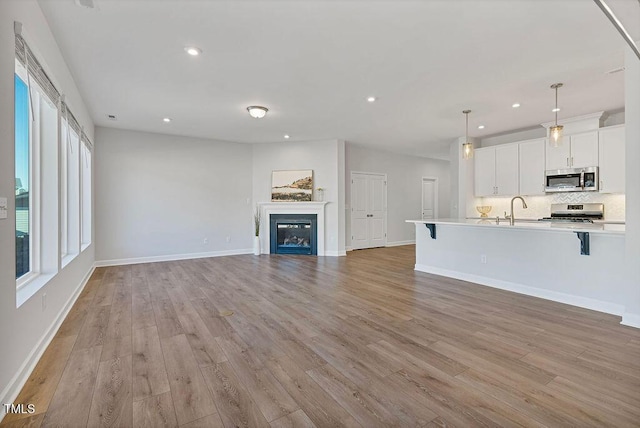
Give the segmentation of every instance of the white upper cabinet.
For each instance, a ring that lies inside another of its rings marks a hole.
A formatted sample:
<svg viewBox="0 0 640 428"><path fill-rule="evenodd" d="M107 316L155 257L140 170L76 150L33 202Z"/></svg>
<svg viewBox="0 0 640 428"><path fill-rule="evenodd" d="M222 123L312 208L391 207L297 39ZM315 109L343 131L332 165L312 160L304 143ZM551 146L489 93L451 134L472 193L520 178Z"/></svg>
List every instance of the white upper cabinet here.
<svg viewBox="0 0 640 428"><path fill-rule="evenodd" d="M563 143L558 147L549 146L546 150L546 170L574 168L598 166L598 130L563 137Z"/></svg>
<svg viewBox="0 0 640 428"><path fill-rule="evenodd" d="M514 196L518 194L518 146L514 144L510 144L508 145L496 146L496 195L512 195Z"/></svg>
<svg viewBox="0 0 640 428"><path fill-rule="evenodd" d="M545 195L545 153L546 139L541 138L535 140L523 141L518 144L519 156L519 195Z"/></svg>
<svg viewBox="0 0 640 428"><path fill-rule="evenodd" d="M475 195L478 196L488 196L495 195L495 170L496 166L495 157L495 148L491 147L486 148L479 148L474 151Z"/></svg>
<svg viewBox="0 0 640 428"><path fill-rule="evenodd" d="M599 166L600 192L605 193L625 193L625 127L623 125L599 129Z"/></svg>
<svg viewBox="0 0 640 428"><path fill-rule="evenodd" d="M584 132L586 133L576 134L571 136L571 156L570 167L575 168L598 166L598 131Z"/></svg>
<svg viewBox="0 0 640 428"><path fill-rule="evenodd" d="M474 154L475 170L475 196L481 196L517 195L518 190L518 149L517 145L510 144L499 146L476 149Z"/></svg>
<svg viewBox="0 0 640 428"><path fill-rule="evenodd" d="M571 167L569 166L570 160L570 137L565 136L561 145L557 147L547 145L546 154L546 170L561 169L566 169ZM548 138L544 140L548 142Z"/></svg>

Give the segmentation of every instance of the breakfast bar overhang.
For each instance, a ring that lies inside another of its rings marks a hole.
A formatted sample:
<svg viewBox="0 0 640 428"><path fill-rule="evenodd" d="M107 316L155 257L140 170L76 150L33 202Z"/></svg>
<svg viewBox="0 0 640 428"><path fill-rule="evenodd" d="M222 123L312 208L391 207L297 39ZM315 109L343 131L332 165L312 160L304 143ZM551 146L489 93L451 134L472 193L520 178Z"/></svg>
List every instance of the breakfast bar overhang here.
<svg viewBox="0 0 640 428"><path fill-rule="evenodd" d="M415 270L462 280L621 316L624 325L625 304L633 294L633 285L625 282L625 253L625 226L621 224L594 224L574 226L565 225L559 226L544 222L518 221L513 226L506 221L467 219L406 220L416 226L416 255Z"/></svg>

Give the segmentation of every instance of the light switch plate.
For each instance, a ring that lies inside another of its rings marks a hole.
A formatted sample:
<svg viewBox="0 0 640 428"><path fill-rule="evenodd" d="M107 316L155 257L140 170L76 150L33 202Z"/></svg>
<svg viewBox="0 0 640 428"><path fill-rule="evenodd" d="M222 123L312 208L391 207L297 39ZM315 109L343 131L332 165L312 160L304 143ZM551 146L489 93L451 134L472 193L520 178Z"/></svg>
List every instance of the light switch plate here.
<svg viewBox="0 0 640 428"><path fill-rule="evenodd" d="M0 198L0 219L7 219L8 212L7 207L7 198L3 198Z"/></svg>

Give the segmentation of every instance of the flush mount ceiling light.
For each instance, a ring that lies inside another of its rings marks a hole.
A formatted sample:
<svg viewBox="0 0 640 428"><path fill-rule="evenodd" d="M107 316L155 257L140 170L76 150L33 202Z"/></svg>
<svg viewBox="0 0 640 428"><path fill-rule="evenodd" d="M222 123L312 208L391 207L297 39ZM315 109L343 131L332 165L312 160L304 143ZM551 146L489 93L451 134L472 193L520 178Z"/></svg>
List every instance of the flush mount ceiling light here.
<svg viewBox="0 0 640 428"><path fill-rule="evenodd" d="M284 139L289 139L290 137L290 135L286 134L284 135Z"/></svg>
<svg viewBox="0 0 640 428"><path fill-rule="evenodd" d="M258 119L265 117L268 111L268 108L261 106L250 106L246 108L251 117Z"/></svg>
<svg viewBox="0 0 640 428"><path fill-rule="evenodd" d="M463 154L462 152L463 159L471 159L473 156L473 144L469 141L468 132L468 116L471 111L472 110L465 110L464 109L463 114L465 114L466 119L465 138L465 142L463 143L462 148Z"/></svg>
<svg viewBox="0 0 640 428"><path fill-rule="evenodd" d="M514 103L513 105L512 103L512 108L518 108L520 107L520 103Z"/></svg>
<svg viewBox="0 0 640 428"><path fill-rule="evenodd" d="M202 52L202 50L196 47L190 46L188 46L184 48L185 52L192 56L197 56L201 54Z"/></svg>
<svg viewBox="0 0 640 428"><path fill-rule="evenodd" d="M563 126L558 124L558 117L557 113L560 109L558 107L558 89L564 85L561 83L557 83L550 86L550 88L555 90L555 107L553 110L555 113L555 126L551 126L549 129L549 144L554 147L558 147L562 144L563 130Z"/></svg>
<svg viewBox="0 0 640 428"><path fill-rule="evenodd" d="M376 97L372 96L368 96L370 97L367 97L367 101L370 103L372 103L376 101Z"/></svg>
<svg viewBox="0 0 640 428"><path fill-rule="evenodd" d="M171 122L172 119L167 117L166 117L162 119L164 123L168 123Z"/></svg>

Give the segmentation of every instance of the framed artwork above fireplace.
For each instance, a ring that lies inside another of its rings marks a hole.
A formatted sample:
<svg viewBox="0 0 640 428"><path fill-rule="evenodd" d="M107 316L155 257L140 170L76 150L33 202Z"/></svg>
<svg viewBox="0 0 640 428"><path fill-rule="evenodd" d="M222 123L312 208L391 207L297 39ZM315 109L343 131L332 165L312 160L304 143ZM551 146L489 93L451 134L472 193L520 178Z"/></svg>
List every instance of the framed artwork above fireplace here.
<svg viewBox="0 0 640 428"><path fill-rule="evenodd" d="M281 170L272 172L272 181L271 202L308 202L312 201L313 193L313 170Z"/></svg>

